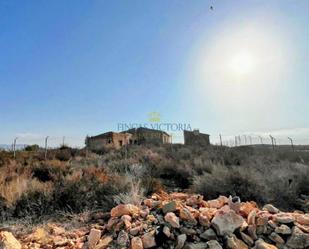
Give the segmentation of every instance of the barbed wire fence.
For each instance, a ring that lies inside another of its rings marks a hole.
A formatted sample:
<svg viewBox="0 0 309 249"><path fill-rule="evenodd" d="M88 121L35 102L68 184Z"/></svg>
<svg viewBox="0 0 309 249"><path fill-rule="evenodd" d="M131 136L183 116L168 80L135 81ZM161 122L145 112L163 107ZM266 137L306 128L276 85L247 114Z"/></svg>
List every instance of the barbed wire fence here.
<svg viewBox="0 0 309 249"><path fill-rule="evenodd" d="M279 136L274 136L270 134L246 134L228 135L221 133L217 135L211 135L211 144L217 146L232 148L232 147L251 146L257 147L258 146L267 148L269 147L275 150L280 146L289 146L294 153L295 149L295 140L290 136L285 137ZM33 138L21 137L14 137L11 145L4 149L13 153L14 159L16 156L16 151L20 150L24 150L28 145L32 145L37 144L40 148L44 150L46 159L47 155L47 151L50 149L56 149L65 146L80 149L84 147L84 142L85 138L80 137L60 136L42 136ZM182 132L177 132L175 133L170 133L171 137L171 143L177 143L181 144L184 143L184 138ZM76 141L79 141L79 146L76 145Z"/></svg>
<svg viewBox="0 0 309 249"><path fill-rule="evenodd" d="M235 135L224 135L220 133L215 137L213 138L212 143L217 146L234 147L248 146L252 146L257 147L257 146L264 147L270 147L274 150L280 146L290 146L293 152L294 150L295 152L295 139L289 136L286 137L278 136L277 137L270 134L268 135L264 134L264 135L253 134Z"/></svg>

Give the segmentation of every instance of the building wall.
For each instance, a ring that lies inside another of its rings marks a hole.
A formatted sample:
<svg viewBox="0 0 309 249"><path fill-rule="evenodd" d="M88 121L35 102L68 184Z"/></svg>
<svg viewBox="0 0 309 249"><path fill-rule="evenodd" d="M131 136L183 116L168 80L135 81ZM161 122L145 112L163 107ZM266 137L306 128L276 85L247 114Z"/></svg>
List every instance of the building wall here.
<svg viewBox="0 0 309 249"><path fill-rule="evenodd" d="M210 145L209 135L207 134L200 133L198 130L193 130L195 131L184 131L184 141L185 145L193 145L202 146L206 146Z"/></svg>
<svg viewBox="0 0 309 249"><path fill-rule="evenodd" d="M158 131L154 131L146 129L135 129L137 130L131 129L133 130L129 130L129 131L138 142L138 144L161 144L170 143L170 136L162 132Z"/></svg>
<svg viewBox="0 0 309 249"><path fill-rule="evenodd" d="M155 131L144 129L132 129L127 132L119 133L113 132L109 132L98 136L92 137L87 138L86 143L87 148L94 151L102 151L107 148L120 148L125 145L134 144L162 144L171 143L171 139L169 135L162 132Z"/></svg>
<svg viewBox="0 0 309 249"><path fill-rule="evenodd" d="M116 148L120 148L121 146L129 144L131 140L132 134L126 133L116 133L112 132L105 135L104 134L100 136L96 137L89 137L86 142L86 146L91 150L98 151L103 150L107 148L112 148L112 147Z"/></svg>
<svg viewBox="0 0 309 249"><path fill-rule="evenodd" d="M115 148L119 148L125 145L126 145L130 144L130 140L132 136L132 134L126 133L113 133L113 136L112 141Z"/></svg>
<svg viewBox="0 0 309 249"><path fill-rule="evenodd" d="M108 147L113 147L112 140L112 138L88 138L86 144L87 148L94 151L100 151Z"/></svg>

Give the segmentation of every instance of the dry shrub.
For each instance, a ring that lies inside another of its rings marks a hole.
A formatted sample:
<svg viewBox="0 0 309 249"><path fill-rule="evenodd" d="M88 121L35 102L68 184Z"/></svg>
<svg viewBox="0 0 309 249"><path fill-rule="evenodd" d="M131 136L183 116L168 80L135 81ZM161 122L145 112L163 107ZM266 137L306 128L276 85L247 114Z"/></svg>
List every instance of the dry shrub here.
<svg viewBox="0 0 309 249"><path fill-rule="evenodd" d="M17 199L19 199L28 189L29 180L28 176L22 175L20 176L16 176L14 177L9 181L2 182L0 186L0 194L6 201L9 205L13 205Z"/></svg>
<svg viewBox="0 0 309 249"><path fill-rule="evenodd" d="M50 182L43 183L24 174L19 176L14 176L11 180L0 184L0 196L4 198L9 206L11 206L15 204L17 200L21 198L21 196L27 194L27 193L36 191L44 193L49 193L51 192L53 188L53 184Z"/></svg>
<svg viewBox="0 0 309 249"><path fill-rule="evenodd" d="M169 191L187 189L204 194L207 199L216 197L221 194L228 195L238 195L244 200L254 200L261 204L271 202L281 208L288 209L298 208L297 199L301 194L309 194L308 172L308 152L294 153L244 147L238 148L203 147L178 145L165 145L157 146L149 145L137 146L133 145L119 150L111 149L100 155L95 154L85 150L76 151L66 147L62 150L70 150L72 157L69 161L57 160L56 155L59 150L49 150L48 155L48 160L44 161L44 153L39 152L19 152L16 160L12 160L12 154L0 152L0 207L1 217L23 217L28 216L37 217L58 212L80 212L98 208L107 211L117 203L132 203L139 204L144 196L165 188Z"/></svg>
<svg viewBox="0 0 309 249"><path fill-rule="evenodd" d="M145 198L145 189L142 187L141 180L145 174L145 169L142 165L134 164L127 168L127 172L125 174L123 178L124 182L124 184L126 187L126 191L122 193L120 193L114 196L114 201L118 204L122 203L125 204L132 203L130 204L140 205L142 200Z"/></svg>
<svg viewBox="0 0 309 249"><path fill-rule="evenodd" d="M295 204L297 204L297 198L304 192L309 193L308 180L306 177L309 173L309 168L307 165L284 162L266 165L256 161L256 163L248 164L246 167L242 166L228 166L220 164L214 165L212 171L203 173L203 175L195 176L192 187L193 191L204 194L207 199L215 198L219 195L238 195L244 200L254 200L261 204L272 203L284 209L301 208Z"/></svg>

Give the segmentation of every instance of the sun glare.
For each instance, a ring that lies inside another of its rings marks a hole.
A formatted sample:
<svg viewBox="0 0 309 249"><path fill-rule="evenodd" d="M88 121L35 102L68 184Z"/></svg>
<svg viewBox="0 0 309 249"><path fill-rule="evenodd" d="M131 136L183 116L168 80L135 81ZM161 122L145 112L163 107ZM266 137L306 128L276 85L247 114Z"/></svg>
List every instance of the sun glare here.
<svg viewBox="0 0 309 249"><path fill-rule="evenodd" d="M255 63L253 55L250 52L246 51L241 51L232 56L228 62L228 65L230 69L232 72L233 73L240 76L252 73L254 69Z"/></svg>

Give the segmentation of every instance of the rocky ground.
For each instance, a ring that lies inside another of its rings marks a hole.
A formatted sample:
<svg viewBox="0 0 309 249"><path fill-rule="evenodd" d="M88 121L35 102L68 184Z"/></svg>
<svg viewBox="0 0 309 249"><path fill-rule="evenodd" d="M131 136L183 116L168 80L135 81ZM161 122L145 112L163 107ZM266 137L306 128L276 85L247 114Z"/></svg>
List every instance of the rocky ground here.
<svg viewBox="0 0 309 249"><path fill-rule="evenodd" d="M108 214L96 212L80 218L78 226L72 227L64 224L50 222L35 228L30 232L20 232L16 229L3 229L0 233L0 249L19 249L42 248L49 249L53 248L70 249L76 248L83 249L128 248L134 249L153 248L198 249L208 248L213 249L227 248L232 249L245 249L249 248L262 249L304 249L309 248L309 215L299 211L289 212L282 212L270 204L259 209L255 202L242 202L236 197L226 197L222 196L213 200L204 200L202 196L182 193L173 193L169 194L162 192L145 199L140 206L129 204L116 206Z"/></svg>

